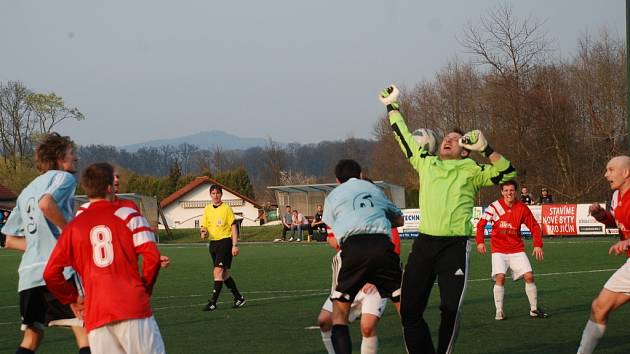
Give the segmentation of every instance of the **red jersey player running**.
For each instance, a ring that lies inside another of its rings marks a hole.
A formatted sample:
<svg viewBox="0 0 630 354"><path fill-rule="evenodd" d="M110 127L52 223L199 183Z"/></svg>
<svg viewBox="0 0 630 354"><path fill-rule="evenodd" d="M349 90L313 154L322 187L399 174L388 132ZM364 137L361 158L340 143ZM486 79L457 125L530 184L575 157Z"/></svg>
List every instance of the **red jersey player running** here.
<svg viewBox="0 0 630 354"><path fill-rule="evenodd" d="M502 198L490 204L477 225L476 234L477 249L479 253L486 254L486 248L484 242L484 228L489 221L493 222L491 236L492 258L492 278L496 282L493 290L496 310L495 319L502 321L505 317L503 306L505 275L508 269L511 269L513 281L523 277L525 281L525 291L530 304L530 317L544 318L548 316L537 304L537 291L531 266L524 249L524 244L521 238L520 230L521 224L525 224L532 233L534 240L534 247L532 255L539 261L543 260L544 254L542 248L543 244L540 226L527 206L516 199L517 182L509 181L500 184Z"/></svg>
<svg viewBox="0 0 630 354"><path fill-rule="evenodd" d="M611 159L606 166L605 178L614 192L611 204L612 213L605 210L597 203L593 203L589 208L590 214L598 221L609 227L619 227L621 240L609 249L609 254L626 254L628 258L624 264L610 277L597 297L593 300L589 319L583 331L577 354L591 354L606 331L608 315L630 301L630 162L630 156L618 156Z"/></svg>
<svg viewBox="0 0 630 354"><path fill-rule="evenodd" d="M48 288L61 302L69 304L78 316L83 316L91 347L92 353L165 353L164 345L150 306L150 297L160 266L160 255L155 244L155 238L146 219L132 208L118 206L111 202L113 195L113 167L106 163L98 163L89 166L82 174L81 183L90 201L90 206L74 219L63 231L45 269L44 276ZM82 278L85 288L85 299L81 298L73 287L69 287L62 274L64 266L72 266ZM142 273L139 273L138 256L142 256Z"/></svg>

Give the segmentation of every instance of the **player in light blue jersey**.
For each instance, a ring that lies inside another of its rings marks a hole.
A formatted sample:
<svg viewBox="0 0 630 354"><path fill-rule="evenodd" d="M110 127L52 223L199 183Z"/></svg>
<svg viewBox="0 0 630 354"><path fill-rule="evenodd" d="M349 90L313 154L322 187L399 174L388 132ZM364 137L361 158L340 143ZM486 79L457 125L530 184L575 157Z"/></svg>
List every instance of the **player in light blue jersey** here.
<svg viewBox="0 0 630 354"><path fill-rule="evenodd" d="M397 308L400 300L400 286L402 275L399 256L394 249L390 233L392 227L402 226L404 222L401 210L388 200L381 189L370 182L361 179L361 166L355 160L340 160L334 170L339 185L326 197L323 220L332 230L340 247L341 264L337 277L337 284L330 297L333 303L333 322L331 338L336 354L350 354L352 349L348 325L348 318L350 307L359 290L367 283L374 284L382 298L391 298Z"/></svg>
<svg viewBox="0 0 630 354"><path fill-rule="evenodd" d="M6 247L24 252L18 269L19 277L18 289L20 298L20 311L22 319L23 340L15 353L20 354L34 353L39 346L43 337L43 330L46 325L58 324L71 326L76 338L80 354L90 353L87 337L81 322L76 319L70 307L61 304L48 292L43 277L43 272L52 251L63 228L73 218L74 196L77 182L72 174L75 172L77 159L74 152L74 142L69 138L53 133L48 135L36 149L35 156L38 168L42 174L33 180L20 194L14 209L2 230L7 236ZM73 271L69 268L66 274L67 278L72 276Z"/></svg>

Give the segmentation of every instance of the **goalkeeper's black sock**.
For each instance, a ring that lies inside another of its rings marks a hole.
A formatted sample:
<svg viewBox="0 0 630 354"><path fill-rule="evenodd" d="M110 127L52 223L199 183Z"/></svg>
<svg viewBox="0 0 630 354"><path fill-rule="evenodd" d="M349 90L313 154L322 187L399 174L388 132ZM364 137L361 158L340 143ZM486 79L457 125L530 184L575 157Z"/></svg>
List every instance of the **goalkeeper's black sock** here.
<svg viewBox="0 0 630 354"><path fill-rule="evenodd" d="M85 347L79 348L79 354L91 354L91 351L89 346Z"/></svg>
<svg viewBox="0 0 630 354"><path fill-rule="evenodd" d="M212 293L211 302L216 303L221 291L223 285L223 281L219 281L215 280L214 283L214 285Z"/></svg>
<svg viewBox="0 0 630 354"><path fill-rule="evenodd" d="M243 297L242 296L238 290L236 285L232 277L230 276L229 278L224 280L225 285L230 289L235 299L240 299Z"/></svg>
<svg viewBox="0 0 630 354"><path fill-rule="evenodd" d="M332 328L331 340L336 354L351 354L352 350L351 339L348 326L346 325L333 325Z"/></svg>
<svg viewBox="0 0 630 354"><path fill-rule="evenodd" d="M36 352L23 347L18 347L18 348L15 353L16 354L33 354Z"/></svg>

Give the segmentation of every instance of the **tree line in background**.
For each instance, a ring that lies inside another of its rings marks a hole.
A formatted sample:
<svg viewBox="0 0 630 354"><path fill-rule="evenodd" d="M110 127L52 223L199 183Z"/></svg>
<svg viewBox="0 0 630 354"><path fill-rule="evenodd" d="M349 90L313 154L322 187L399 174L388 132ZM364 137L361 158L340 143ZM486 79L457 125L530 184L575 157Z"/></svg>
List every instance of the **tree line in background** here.
<svg viewBox="0 0 630 354"><path fill-rule="evenodd" d="M627 151L626 108L626 54L625 41L603 30L594 38L587 34L581 35L576 53L568 58L555 58L542 23L533 18L517 19L508 5L499 5L480 20L478 25L467 24L459 41L471 60L452 59L434 77L402 91L401 109L411 130L423 127L446 131L456 126L464 130L481 129L493 147L508 158L518 170L518 181L534 192L545 186L559 202L598 201L609 199L610 191L602 177L606 161L613 156ZM417 206L418 177L408 164L395 141L387 120L384 116L374 127L375 140L348 138L342 141L325 141L315 144L280 144L270 139L266 146L240 150L225 150L219 147L206 151L190 144L141 149L135 152L120 150L112 146L94 145L79 147L80 169L93 162L107 161L115 165L122 177L121 191L150 195L162 199L201 175L209 176L262 204L275 201L267 186L334 182L334 164L341 158L356 158L370 178L406 186L408 207ZM19 82L0 83L0 183L18 192L37 175L32 158L37 139L65 120L81 120L85 117L78 109L66 107L62 99L54 94L34 93ZM497 191L485 189L480 196L479 203L486 204L497 197Z"/></svg>
<svg viewBox="0 0 630 354"><path fill-rule="evenodd" d="M603 29L595 39L586 33L579 39L577 52L571 58L555 58L540 22L531 18L515 19L509 6L503 5L494 9L482 18L478 26L468 25L459 40L473 61L467 62L455 59L451 61L432 79L420 82L412 88L405 90L401 102L401 109L411 130L424 127L447 131L455 126L466 130L481 129L495 150L505 155L517 169L519 182L528 186L530 191L537 192L540 187L546 187L557 201L600 201L610 199L610 190L603 178L606 162L611 156L627 153L626 106L626 53L624 40L616 37ZM379 148L374 150L372 170L378 172L375 177L416 189L418 181L417 175L403 158L397 143L393 140L390 125L383 118L374 130ZM480 202L485 204L497 198L498 190L486 190L480 195Z"/></svg>
<svg viewBox="0 0 630 354"><path fill-rule="evenodd" d="M266 187L277 185L320 183L334 183L334 166L339 158L355 158L367 167L376 142L364 139L348 138L343 141L330 142L326 141L315 144L302 145L297 143L282 145L270 139L265 147L256 147L243 150L227 150L217 147L212 150L205 150L189 144L181 144L177 146L165 146L158 148L142 148L132 153L112 146L96 145L82 146L78 149L79 161L79 170L96 161L108 161L116 166L122 178L121 192L132 192L164 198L193 180L196 176L208 176L246 196L254 198L260 203L275 203L274 196Z"/></svg>

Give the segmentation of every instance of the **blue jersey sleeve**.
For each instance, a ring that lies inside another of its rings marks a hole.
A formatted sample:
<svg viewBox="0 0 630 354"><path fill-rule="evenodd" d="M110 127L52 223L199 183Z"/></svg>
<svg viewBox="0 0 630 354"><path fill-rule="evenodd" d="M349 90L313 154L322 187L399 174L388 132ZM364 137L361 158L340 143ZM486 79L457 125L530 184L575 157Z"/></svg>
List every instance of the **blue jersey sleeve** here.
<svg viewBox="0 0 630 354"><path fill-rule="evenodd" d="M19 206L16 206L11 213L8 219L5 224L2 228L1 232L4 234L16 236L25 236L24 231L22 218L21 213Z"/></svg>
<svg viewBox="0 0 630 354"><path fill-rule="evenodd" d="M325 199L323 215L322 219L326 225L328 225L332 229L335 222L335 219L333 210L335 207L334 203L333 198L327 198Z"/></svg>
<svg viewBox="0 0 630 354"><path fill-rule="evenodd" d="M403 214L401 210L392 203L386 196L381 188L374 186L374 194L382 205L386 215L388 219L400 216Z"/></svg>
<svg viewBox="0 0 630 354"><path fill-rule="evenodd" d="M62 205L68 202L69 198L73 198L76 187L76 180L71 174L66 172L62 172L55 175L52 179L49 186L43 194L50 194L54 198L58 205Z"/></svg>

